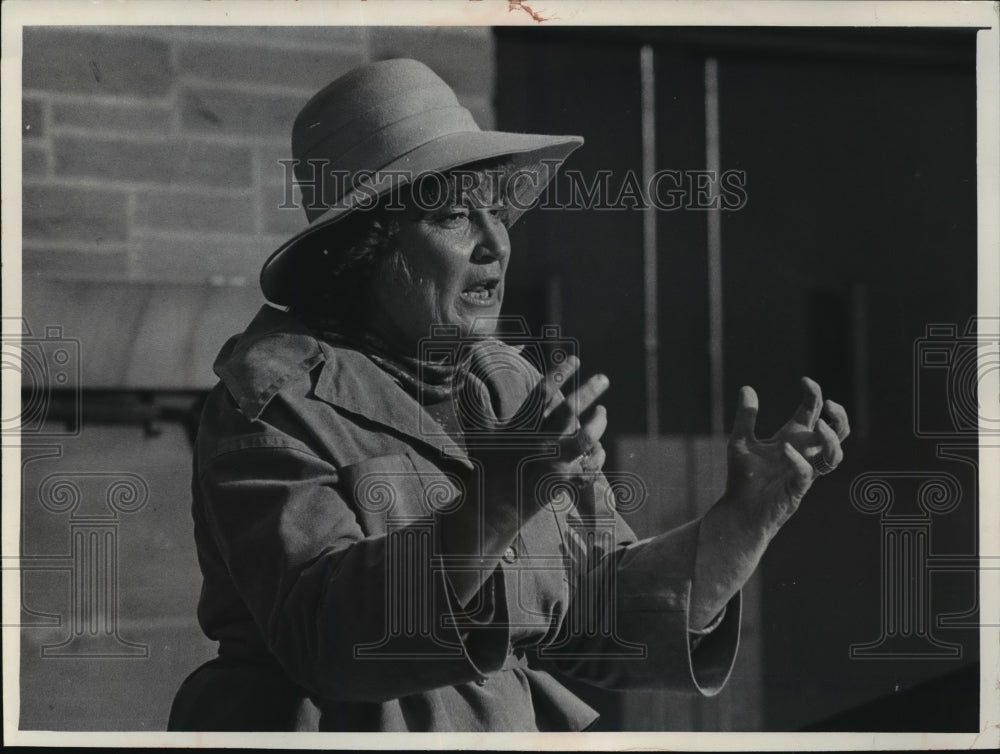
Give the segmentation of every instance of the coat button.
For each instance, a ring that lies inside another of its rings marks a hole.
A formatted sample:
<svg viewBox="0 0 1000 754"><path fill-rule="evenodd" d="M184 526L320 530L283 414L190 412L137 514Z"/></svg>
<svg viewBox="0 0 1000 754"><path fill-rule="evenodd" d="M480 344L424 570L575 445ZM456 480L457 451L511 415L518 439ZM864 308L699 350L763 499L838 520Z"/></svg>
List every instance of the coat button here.
<svg viewBox="0 0 1000 754"><path fill-rule="evenodd" d="M485 686L487 682L488 679L485 677L481 677L476 680L476 684L479 686Z"/></svg>
<svg viewBox="0 0 1000 754"><path fill-rule="evenodd" d="M516 551L512 546L508 546L504 552L502 556L503 560L508 563L514 563L517 559L517 555Z"/></svg>

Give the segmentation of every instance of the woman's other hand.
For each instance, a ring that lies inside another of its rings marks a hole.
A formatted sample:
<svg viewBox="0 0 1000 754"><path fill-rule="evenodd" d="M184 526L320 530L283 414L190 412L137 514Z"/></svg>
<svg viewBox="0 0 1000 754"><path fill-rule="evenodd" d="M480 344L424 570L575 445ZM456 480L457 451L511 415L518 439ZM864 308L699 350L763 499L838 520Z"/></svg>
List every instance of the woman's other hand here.
<svg viewBox="0 0 1000 754"><path fill-rule="evenodd" d="M741 387L734 426L728 445L728 471L725 497L744 518L745 524L753 531L770 539L797 509L803 497L817 477L836 468L844 458L841 444L850 431L847 413L841 405L830 400L824 402L820 385L805 376L801 382L803 392L801 402L794 414L770 439L761 440L754 435L759 401L752 387Z"/></svg>
<svg viewBox="0 0 1000 754"><path fill-rule="evenodd" d="M701 519L690 606L689 624L692 629L705 628L752 575L772 538L797 509L803 497L819 475L833 470L843 459L841 443L850 432L846 410L836 402L823 400L820 386L809 378L802 378L803 397L795 413L775 435L765 440L757 439L755 432L758 404L756 392L750 387L741 388L734 426L728 445L728 469L726 493Z"/></svg>

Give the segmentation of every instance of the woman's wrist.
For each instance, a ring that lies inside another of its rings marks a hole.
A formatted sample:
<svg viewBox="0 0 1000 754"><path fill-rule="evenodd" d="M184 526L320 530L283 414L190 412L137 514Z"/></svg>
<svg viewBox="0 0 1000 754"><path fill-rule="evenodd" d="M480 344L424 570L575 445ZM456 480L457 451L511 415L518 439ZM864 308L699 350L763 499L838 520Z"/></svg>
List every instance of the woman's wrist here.
<svg viewBox="0 0 1000 754"><path fill-rule="evenodd" d="M724 495L700 520L690 607L689 623L691 628L697 630L709 625L735 594L739 591L754 572L770 540L768 528L747 514L744 502Z"/></svg>
<svg viewBox="0 0 1000 754"><path fill-rule="evenodd" d="M765 547L774 537L787 519L787 516L783 518L759 502L744 495L737 494L728 489L710 510L716 510L716 515L724 515L731 530L731 535L736 537L739 542L747 544L762 542Z"/></svg>

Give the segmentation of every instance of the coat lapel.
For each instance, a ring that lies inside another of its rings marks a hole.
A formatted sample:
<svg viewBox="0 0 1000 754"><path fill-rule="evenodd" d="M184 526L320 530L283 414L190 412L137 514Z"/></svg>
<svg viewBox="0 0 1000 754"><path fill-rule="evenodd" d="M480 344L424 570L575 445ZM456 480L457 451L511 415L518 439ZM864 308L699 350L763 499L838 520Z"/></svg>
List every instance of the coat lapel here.
<svg viewBox="0 0 1000 754"><path fill-rule="evenodd" d="M455 459L471 470L473 465L465 452L427 411L387 373L363 354L349 348L320 341L292 315L269 305L260 310L243 334L232 338L224 345L214 364L214 369L246 417L257 420L272 398L290 381L320 366L314 393L317 398L403 434L440 452L442 457Z"/></svg>
<svg viewBox="0 0 1000 754"><path fill-rule="evenodd" d="M471 469L473 465L464 450L452 439L441 425L405 390L383 370L361 353L352 349L320 342L319 345L325 357L314 391L317 398L404 434L439 451L443 457L453 458Z"/></svg>

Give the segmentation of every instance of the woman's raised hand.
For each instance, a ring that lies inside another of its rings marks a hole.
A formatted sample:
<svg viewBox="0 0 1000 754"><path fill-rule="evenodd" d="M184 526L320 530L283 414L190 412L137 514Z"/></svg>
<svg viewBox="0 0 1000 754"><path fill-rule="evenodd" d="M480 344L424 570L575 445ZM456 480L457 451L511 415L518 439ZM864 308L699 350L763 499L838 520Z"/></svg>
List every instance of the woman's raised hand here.
<svg viewBox="0 0 1000 754"><path fill-rule="evenodd" d="M757 439L755 432L758 404L756 392L750 387L741 388L733 430L728 443L728 469L726 490L722 497L701 519L690 602L689 626L698 629L705 627L743 586L755 570L769 543L783 523L796 511L801 500L819 475L833 470L843 459L841 443L850 432L845 408L831 400L824 403L819 385L807 378L802 378L803 397L793 416L768 440Z"/></svg>
<svg viewBox="0 0 1000 754"><path fill-rule="evenodd" d="M541 383L544 409L540 430L542 437L557 438L558 454L551 462L552 469L568 476L585 480L600 470L607 458L600 440L607 427L607 413L605 407L595 403L611 384L604 374L593 375L568 396L562 397L561 389L579 368L580 362L576 356L570 356L550 370Z"/></svg>
<svg viewBox="0 0 1000 754"><path fill-rule="evenodd" d="M842 406L830 400L824 402L820 385L805 376L801 382L803 394L800 404L792 417L770 439L760 440L754 435L759 403L755 391L749 387L741 388L733 430L728 445L728 471L725 497L740 513L749 527L769 539L796 510L801 500L817 477L835 469L843 459L841 444L850 432L847 414Z"/></svg>
<svg viewBox="0 0 1000 754"><path fill-rule="evenodd" d="M545 489L556 491L558 486L541 484L554 476L575 483L587 483L602 469L606 456L601 440L607 426L607 410L596 402L609 386L609 378L600 374L591 377L565 397L562 392L579 368L580 360L571 355L554 365L539 381L535 371L536 384L517 410L510 410L511 418L499 417L488 433L478 431L474 437L467 436L470 455L481 462L490 480L488 487L509 494L513 482L520 480L519 493L537 497ZM502 393L489 384L493 379L503 379L504 370L477 363L477 372L486 376L484 381L490 394ZM536 499L540 506L552 501ZM501 353L502 358L509 359L510 353ZM524 410L534 414L526 419Z"/></svg>

